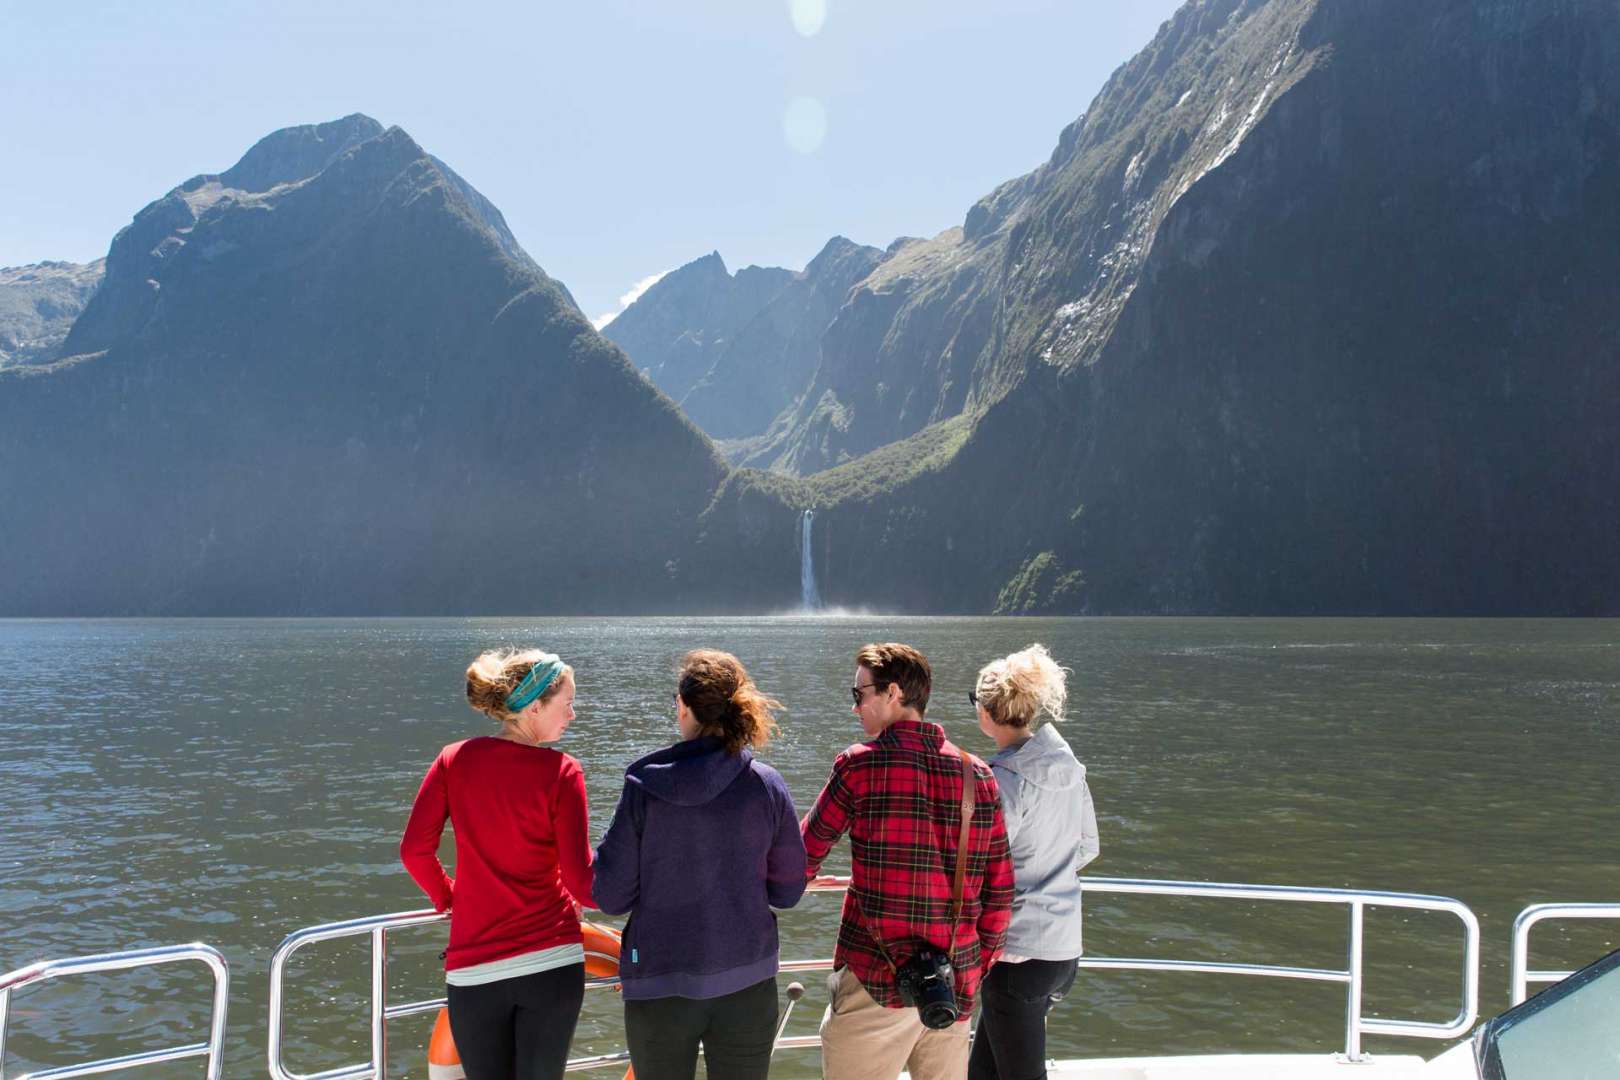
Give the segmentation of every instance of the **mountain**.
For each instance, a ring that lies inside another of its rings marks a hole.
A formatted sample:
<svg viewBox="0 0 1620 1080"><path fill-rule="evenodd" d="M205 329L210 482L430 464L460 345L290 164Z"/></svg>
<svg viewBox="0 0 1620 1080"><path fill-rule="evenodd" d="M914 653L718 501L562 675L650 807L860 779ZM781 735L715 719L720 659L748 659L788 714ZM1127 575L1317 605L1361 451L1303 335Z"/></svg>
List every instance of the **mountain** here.
<svg viewBox="0 0 1620 1080"><path fill-rule="evenodd" d="M729 276L718 252L694 261L662 278L603 330L605 335L622 346L657 385L678 402L695 423L717 440L749 440L735 449L741 457L766 456L777 442L767 432L803 391L820 363L821 336L853 287L885 259L884 251L834 236L801 272L751 266Z"/></svg>
<svg viewBox="0 0 1620 1080"><path fill-rule="evenodd" d="M751 531L761 544L791 548L800 509L816 505L816 563L828 602L928 611L1474 614L1615 614L1620 595L1620 8L1599 0L1506 4L1485 0L1194 0L1113 77L1040 168L999 188L969 210L961 230L926 242L913 269L898 275L903 249L857 289L823 337L823 445L797 457L803 472L890 434L904 439L800 482L733 476L703 518L708 545Z"/></svg>
<svg viewBox="0 0 1620 1080"><path fill-rule="evenodd" d="M768 433L736 457L739 463L802 476L827 469L960 414L968 403L980 354L986 348L994 292L988 289L990 255L965 242L961 229L951 229L930 241L904 238L891 245L881 262L853 285L819 336L818 363L791 408L776 419Z"/></svg>
<svg viewBox="0 0 1620 1080"><path fill-rule="evenodd" d="M99 285L104 272L105 259L83 265L64 262L46 262L18 267L0 268L0 368L15 364L29 364L49 361L65 339L73 323Z"/></svg>
<svg viewBox="0 0 1620 1080"><path fill-rule="evenodd" d="M0 370L0 601L0 614L259 614L665 610L674 606L683 544L726 469L707 440L586 321L565 290L523 253L491 205L399 129L355 117L273 133L224 173L194 177L147 207L111 242L104 280L52 362Z"/></svg>
<svg viewBox="0 0 1620 1080"><path fill-rule="evenodd" d="M653 383L679 403L708 372L717 357L740 328L753 318L790 278L791 272L776 268L747 267L732 276L718 252L712 252L663 275L602 330L603 335L625 350Z"/></svg>
<svg viewBox="0 0 1620 1080"><path fill-rule="evenodd" d="M50 360L0 369L0 614L768 610L796 602L805 509L815 509L809 547L822 596L835 605L908 612L1543 615L1620 614L1620 10L1613 1L1191 0L1111 79L1042 165L979 199L957 228L878 251L841 246L821 267L731 275L716 254L659 281L616 332L671 391L655 388L509 236L497 212L402 132L359 118L273 135L227 173L196 178L145 209L111 244L103 282ZM731 468L670 398L732 418L749 412L727 395L791 355L810 372L765 427L728 445L761 468ZM787 298L826 269L825 311Z"/></svg>

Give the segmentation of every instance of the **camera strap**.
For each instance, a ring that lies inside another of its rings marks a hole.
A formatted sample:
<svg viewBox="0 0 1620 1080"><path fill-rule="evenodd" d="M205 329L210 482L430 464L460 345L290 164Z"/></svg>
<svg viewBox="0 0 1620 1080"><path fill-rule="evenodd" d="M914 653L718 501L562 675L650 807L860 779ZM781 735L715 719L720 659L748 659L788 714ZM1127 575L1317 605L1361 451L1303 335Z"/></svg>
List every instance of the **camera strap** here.
<svg viewBox="0 0 1620 1080"><path fill-rule="evenodd" d="M946 951L947 958L953 950L958 933L958 924L963 904L967 857L976 802L976 785L973 767L967 751L959 751L963 774L963 783L961 807L961 827L956 859L950 920L950 936ZM892 971L898 975L898 969L872 922L868 919L852 886L849 896L852 903L882 957Z"/></svg>

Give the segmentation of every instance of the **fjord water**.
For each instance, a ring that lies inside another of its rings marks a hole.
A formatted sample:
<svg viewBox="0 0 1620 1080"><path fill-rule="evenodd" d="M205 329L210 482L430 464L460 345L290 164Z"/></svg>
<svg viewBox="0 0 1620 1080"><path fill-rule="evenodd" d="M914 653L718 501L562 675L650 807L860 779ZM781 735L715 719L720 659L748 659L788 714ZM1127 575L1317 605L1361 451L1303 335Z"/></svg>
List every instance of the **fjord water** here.
<svg viewBox="0 0 1620 1080"><path fill-rule="evenodd" d="M1484 1016L1505 1008L1510 920L1528 902L1620 900L1620 623L1609 621L1102 619L927 619L833 616L711 619L0 621L0 971L45 958L200 939L226 952L233 978L226 1076L263 1074L269 955L286 934L311 924L424 906L396 857L398 834L423 771L441 745L487 729L460 699L463 667L481 648L540 644L578 667L578 717L561 745L586 766L595 836L607 825L625 763L672 738L671 670L683 650L702 645L733 650L789 709L766 757L783 772L803 813L835 754L859 734L847 707L854 649L867 640L906 639L929 653L936 675L929 715L966 747L987 754L964 697L981 662L1038 640L1074 669L1066 736L1088 766L1102 831L1102 855L1087 874L1384 889L1456 896L1482 917ZM1343 993L1339 986L1203 975L1086 972L1049 1022L1053 1056L1252 1049L1336 1050L1343 1044ZM1133 897L1087 898L1087 953L1343 967L1347 927L1343 909ZM22 995L13 1003L7 1068L50 1065L203 1038L207 987L192 971L61 981ZM1452 918L1373 909L1367 917L1367 1014L1447 1021L1458 1007L1462 933ZM293 969L288 1005L289 1065L306 1073L366 1059L365 948L315 945ZM389 968L392 1002L434 995L442 928L398 933ZM818 895L781 917L784 957L830 957L838 898ZM1615 926L1542 930L1535 966L1579 965L1616 946ZM574 1053L604 1053L619 1046L618 1000L600 991L588 999ZM390 1025L392 1075L421 1075L428 1017ZM821 976L806 976L809 993L790 1030L812 1032L825 1000ZM781 1053L778 1075L815 1075L813 1051ZM1372 1050L1433 1055L1440 1044L1381 1038ZM195 1062L156 1067L148 1075L196 1076ZM847 841L828 868L847 867Z"/></svg>

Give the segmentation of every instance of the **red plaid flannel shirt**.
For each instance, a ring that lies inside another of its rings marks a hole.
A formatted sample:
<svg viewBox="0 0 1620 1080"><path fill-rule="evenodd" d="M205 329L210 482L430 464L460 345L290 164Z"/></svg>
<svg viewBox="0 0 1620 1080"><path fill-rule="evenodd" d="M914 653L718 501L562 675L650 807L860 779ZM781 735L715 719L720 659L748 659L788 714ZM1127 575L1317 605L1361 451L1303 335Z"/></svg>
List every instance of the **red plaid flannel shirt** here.
<svg viewBox="0 0 1620 1080"><path fill-rule="evenodd" d="M868 930L875 927L895 964L903 964L922 939L943 951L952 935L949 916L961 819L961 751L945 739L942 727L924 721L898 720L871 742L852 746L836 757L829 779L801 824L808 860L808 874L813 877L835 843L846 831L851 833L852 885L845 899L834 957L835 966L848 966L876 1001L888 1007L902 1007L892 972ZM952 953L958 1002L964 1014L971 1011L979 982L1003 946L1014 894L1014 875L996 781L986 763L968 754L975 770L976 800L961 908Z"/></svg>

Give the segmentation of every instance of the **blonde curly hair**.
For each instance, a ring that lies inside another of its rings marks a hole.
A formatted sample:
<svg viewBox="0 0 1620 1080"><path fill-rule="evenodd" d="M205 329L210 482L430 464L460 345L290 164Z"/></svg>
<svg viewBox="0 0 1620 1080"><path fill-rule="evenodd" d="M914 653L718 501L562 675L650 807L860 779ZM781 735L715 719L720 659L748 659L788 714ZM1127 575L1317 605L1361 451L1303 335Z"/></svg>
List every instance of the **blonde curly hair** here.
<svg viewBox="0 0 1620 1080"><path fill-rule="evenodd" d="M537 649L524 650L488 651L478 656L466 670L466 696L471 707L497 721L514 722L520 714L509 712L505 707L506 698L546 653ZM565 683L572 682L573 672L571 666L565 664L552 682L537 700L547 702L563 689Z"/></svg>
<svg viewBox="0 0 1620 1080"><path fill-rule="evenodd" d="M1037 643L1003 658L987 663L978 673L975 690L978 704L986 710L993 722L1002 726L1033 729L1043 717L1055 721L1062 719L1066 703L1066 679L1070 670L1055 663L1045 646Z"/></svg>

